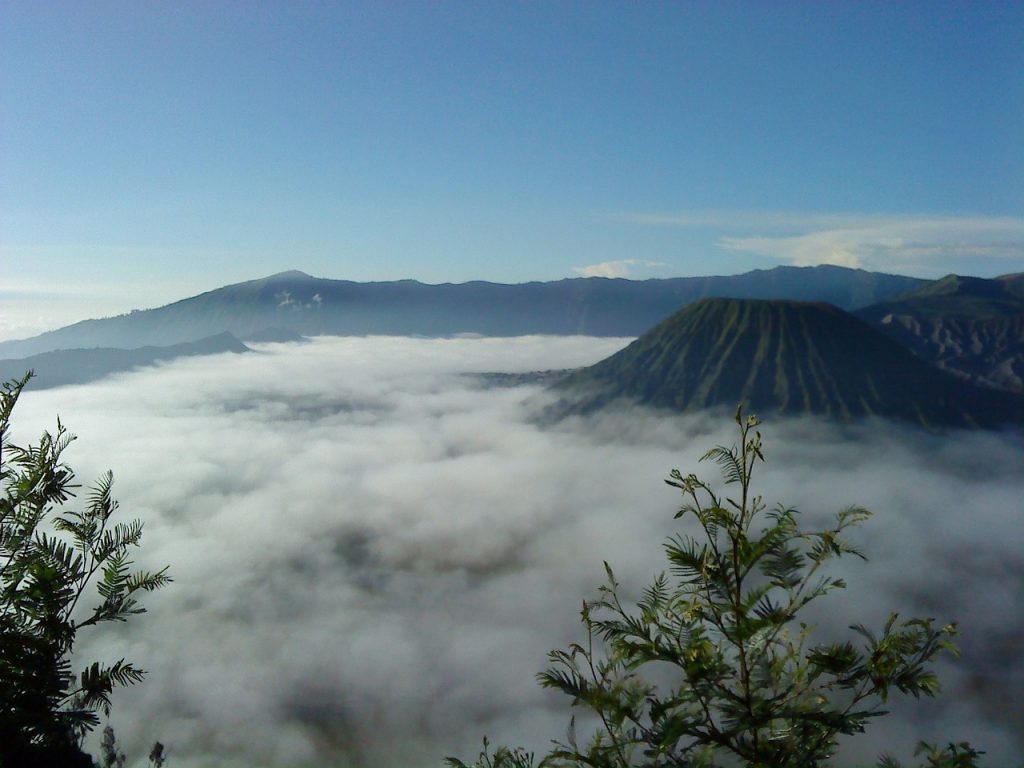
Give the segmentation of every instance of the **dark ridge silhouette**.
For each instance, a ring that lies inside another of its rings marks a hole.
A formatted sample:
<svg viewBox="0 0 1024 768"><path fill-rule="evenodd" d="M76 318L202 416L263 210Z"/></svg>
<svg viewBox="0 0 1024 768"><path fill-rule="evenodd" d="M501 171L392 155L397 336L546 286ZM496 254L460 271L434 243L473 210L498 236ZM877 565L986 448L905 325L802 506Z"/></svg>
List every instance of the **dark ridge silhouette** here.
<svg viewBox="0 0 1024 768"><path fill-rule="evenodd" d="M99 348L58 350L24 358L0 360L0 380L5 381L23 376L29 370L35 371L27 389L36 390L72 384L79 384L97 380L108 375L179 358L225 353L243 353L252 351L232 335L226 332L195 341L164 347L150 346L133 349Z"/></svg>
<svg viewBox="0 0 1024 768"><path fill-rule="evenodd" d="M1000 276L995 279L999 280L1009 292L1019 297L1024 298L1024 272L1019 272Z"/></svg>

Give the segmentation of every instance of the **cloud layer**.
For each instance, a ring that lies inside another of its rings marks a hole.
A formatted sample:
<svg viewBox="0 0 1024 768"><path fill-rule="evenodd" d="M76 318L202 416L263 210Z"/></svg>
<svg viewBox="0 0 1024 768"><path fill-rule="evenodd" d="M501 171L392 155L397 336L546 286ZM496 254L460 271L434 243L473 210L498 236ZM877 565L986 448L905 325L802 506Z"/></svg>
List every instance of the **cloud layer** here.
<svg viewBox="0 0 1024 768"><path fill-rule="evenodd" d="M618 278L636 277L640 274L647 276L653 271L670 266L664 262L638 259L625 259L621 260L608 261L581 267L573 267L573 272L582 277L595 277Z"/></svg>
<svg viewBox="0 0 1024 768"><path fill-rule="evenodd" d="M952 272L956 262L980 263L986 272L993 263L1006 263L1008 272L1024 258L1024 220L1005 218L896 218L871 219L790 236L723 237L719 243L728 250L750 252L774 258L798 266L825 264L878 271L910 273Z"/></svg>
<svg viewBox="0 0 1024 768"><path fill-rule="evenodd" d="M818 214L774 212L704 211L675 214L630 214L621 218L638 224L716 230L729 232L719 237L718 246L730 251L752 253L797 266L825 264L876 271L905 273L936 276L964 270L966 264L970 274L996 274L1024 269L1024 219L1018 217L974 216Z"/></svg>
<svg viewBox="0 0 1024 768"><path fill-rule="evenodd" d="M116 694L112 723L127 750L141 761L154 738L168 745L174 766L436 766L445 754L472 755L482 735L539 749L565 733L569 702L535 686L548 650L579 639L578 602L603 580L602 559L612 563L621 582L639 589L660 567L660 541L672 530L678 499L661 481L674 466L691 471L706 448L733 438L729 417L615 413L543 430L528 419L537 388L484 389L463 372L560 368L590 363L622 347L626 339L538 338L515 339L320 339L305 345L266 345L261 354L191 359L89 385L28 394L16 416L17 439L25 440L60 417L81 437L69 459L85 480L113 467L124 516L146 520L142 566L171 565L175 583L147 600L149 614L83 639L81 657L132 658L151 672L144 684ZM890 609L962 621L965 659L942 669L948 692L936 705L901 709L856 749L869 757L886 748L905 753L918 738L977 740L997 766L1024 751L1024 663L1017 652L1024 637L1024 530L1020 524L1024 446L1020 438L983 434L939 438L875 423L842 431L809 420L766 425L768 463L759 492L803 509L810 520L856 502L877 512L862 536L871 564L846 564L851 588L819 616L823 624L879 623Z"/></svg>

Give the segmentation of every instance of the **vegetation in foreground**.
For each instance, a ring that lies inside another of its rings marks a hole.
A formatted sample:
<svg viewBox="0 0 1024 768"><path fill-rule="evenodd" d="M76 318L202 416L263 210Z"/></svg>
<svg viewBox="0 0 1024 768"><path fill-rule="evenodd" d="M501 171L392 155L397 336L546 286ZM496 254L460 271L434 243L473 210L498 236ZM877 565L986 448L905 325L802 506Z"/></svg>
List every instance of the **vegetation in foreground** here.
<svg viewBox="0 0 1024 768"><path fill-rule="evenodd" d="M29 768L33 766L92 767L92 760L80 749L83 736L99 724L99 712L109 716L112 689L140 681L145 672L122 658L112 664L92 663L73 673L71 657L79 631L105 622L122 621L145 611L139 601L141 593L159 589L170 581L166 568L156 573L133 570L129 552L141 543L142 522L112 522L118 504L111 496L112 476L108 471L90 487L81 512L66 507L78 487L74 472L61 457L74 438L58 420L56 434L44 432L36 445L18 446L8 441L11 415L29 376L5 383L0 390L0 768ZM99 601L89 610L81 604L92 599ZM153 748L162 761L162 749Z"/></svg>
<svg viewBox="0 0 1024 768"><path fill-rule="evenodd" d="M835 757L840 737L863 733L872 720L886 714L884 706L892 693L931 697L940 691L932 663L942 652L956 653L954 625L938 625L931 619L902 619L893 613L879 631L854 624L850 641L815 642L813 628L798 619L806 605L846 586L842 579L827 575L828 561L847 555L864 557L847 539L848 530L866 521L871 513L858 507L842 510L828 529L811 531L798 527L799 512L781 505L771 509L751 490L755 470L764 459L758 419L738 411L739 446L714 448L701 459L717 462L725 484L736 488L736 495L722 498L703 479L674 470L666 482L679 489L685 500L676 517L693 517L700 526L700 536L676 535L664 544L671 576L661 575L645 588L635 608L620 601L620 585L606 562L607 580L595 599L583 602L584 641L550 653L551 667L537 676L542 686L565 692L597 727L592 739L577 741L574 717L566 739L539 760L521 748L485 747L473 765L448 757L452 768L653 768L670 767L820 768ZM974 768L981 753L966 742L939 746L921 742L915 752L929 768ZM896 759L883 754L879 768L900 768Z"/></svg>

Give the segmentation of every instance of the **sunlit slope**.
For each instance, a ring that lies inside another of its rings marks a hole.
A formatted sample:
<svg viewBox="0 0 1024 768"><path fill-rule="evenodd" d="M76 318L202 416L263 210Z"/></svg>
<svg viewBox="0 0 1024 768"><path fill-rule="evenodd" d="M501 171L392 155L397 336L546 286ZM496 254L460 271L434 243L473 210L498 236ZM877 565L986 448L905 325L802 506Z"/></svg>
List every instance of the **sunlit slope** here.
<svg viewBox="0 0 1024 768"><path fill-rule="evenodd" d="M858 319L829 304L728 299L709 299L696 302L659 324L622 351L593 366L578 371L555 387L565 397L558 409L561 413L588 412L615 401L640 403L678 411L694 411L721 406L731 408L742 402L758 413L817 414L845 421L871 416L902 419L925 425L992 426L1024 419L1024 398L967 385L918 360L913 354Z"/></svg>

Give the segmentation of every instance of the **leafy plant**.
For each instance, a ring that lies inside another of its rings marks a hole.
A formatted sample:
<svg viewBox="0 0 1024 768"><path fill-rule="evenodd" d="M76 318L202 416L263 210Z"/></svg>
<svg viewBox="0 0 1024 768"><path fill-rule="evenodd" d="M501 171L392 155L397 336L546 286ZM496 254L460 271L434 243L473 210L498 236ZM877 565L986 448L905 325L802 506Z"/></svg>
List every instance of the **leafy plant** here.
<svg viewBox="0 0 1024 768"><path fill-rule="evenodd" d="M118 746L115 733L112 727L108 725L104 728L100 748L100 760L98 768L124 768L127 758L125 754ZM166 763L165 746L157 740L153 746L148 756L149 765L155 768L162 768Z"/></svg>
<svg viewBox="0 0 1024 768"><path fill-rule="evenodd" d="M140 681L145 672L123 659L109 665L93 662L75 675L70 659L79 630L105 622L122 621L144 612L138 596L168 584L167 568L155 573L133 570L129 552L140 544L142 522L112 522L118 504L111 496L112 476L108 471L89 489L82 511L65 507L76 491L75 474L61 457L74 438L58 420L56 434L44 432L36 445L18 446L8 441L11 415L30 374L0 387L0 765L62 764L86 764L77 745L85 733L99 724L98 712L109 714L112 689ZM98 602L91 610L81 608L94 586Z"/></svg>
<svg viewBox="0 0 1024 768"><path fill-rule="evenodd" d="M541 759L539 766L591 766L595 768L746 766L750 768L818 768L835 756L839 737L863 732L872 719L885 714L884 706L892 692L931 697L940 689L931 664L941 652L955 652L956 625L936 625L932 619L902 619L893 613L878 632L854 624L850 641L816 643L813 629L797 617L808 604L846 586L843 580L827 574L828 561L844 556L865 557L846 538L849 529L866 521L871 514L858 506L841 511L826 529L809 531L798 527L798 511L781 505L771 509L751 489L756 467L764 460L759 420L736 412L740 444L712 449L702 459L718 464L725 484L737 488L735 496L723 497L699 477L674 470L666 483L680 490L685 500L676 516L696 519L701 535L676 534L664 546L670 568L644 589L636 607L624 606L613 570L606 562L607 581L595 599L584 601L581 613L586 639L550 654L552 666L538 676L542 686L562 691L594 717L599 727L588 743L577 741L574 718L567 737ZM931 768L971 768L980 754L966 743L939 748L923 743L918 747ZM520 749L499 748L492 754L486 741L474 768L530 768L534 757ZM897 768L896 760L883 756L881 766ZM454 768L470 768L458 759L447 759Z"/></svg>

